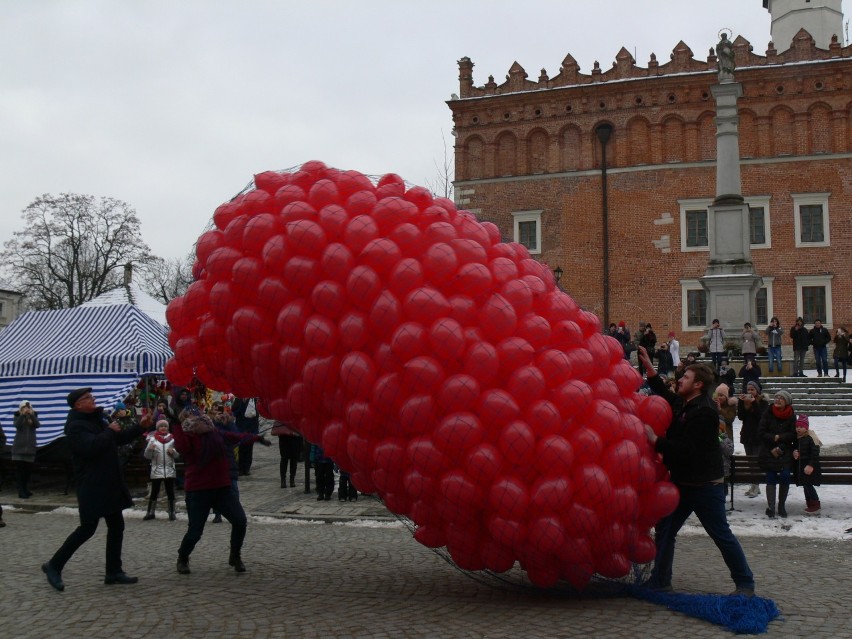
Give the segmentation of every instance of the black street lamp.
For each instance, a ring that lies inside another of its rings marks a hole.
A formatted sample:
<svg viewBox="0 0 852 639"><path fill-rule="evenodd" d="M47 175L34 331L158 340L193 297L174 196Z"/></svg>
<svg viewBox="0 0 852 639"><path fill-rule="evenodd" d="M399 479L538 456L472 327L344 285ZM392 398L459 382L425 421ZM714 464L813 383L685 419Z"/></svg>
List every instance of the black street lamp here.
<svg viewBox="0 0 852 639"><path fill-rule="evenodd" d="M602 212L603 256L603 291L604 327L609 325L609 267L608 196L607 173L607 157L606 153L607 145L613 131L613 126L608 123L602 123L594 130L601 145Z"/></svg>
<svg viewBox="0 0 852 639"><path fill-rule="evenodd" d="M563 272L562 268L558 265L553 271L554 277L557 285L559 288L559 286Z"/></svg>

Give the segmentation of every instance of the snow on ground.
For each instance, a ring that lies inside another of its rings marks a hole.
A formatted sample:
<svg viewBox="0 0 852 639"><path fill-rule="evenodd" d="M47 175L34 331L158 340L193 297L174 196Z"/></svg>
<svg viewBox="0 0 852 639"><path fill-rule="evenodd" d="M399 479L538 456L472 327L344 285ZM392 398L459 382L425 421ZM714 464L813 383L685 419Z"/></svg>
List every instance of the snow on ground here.
<svg viewBox="0 0 852 639"><path fill-rule="evenodd" d="M789 496L786 504L789 517L770 519L764 514L766 509L765 486L761 485L761 494L755 498L748 498L744 494L749 485L736 485L734 497L735 510L728 513L729 522L734 533L739 536L781 537L786 536L822 539L852 539L852 535L844 532L852 526L852 486L817 486L822 511L818 517L804 514L805 503L802 488L791 484ZM810 417L811 428L821 440L824 448L848 444L852 445L852 415L828 417ZM694 515L688 521L681 534L706 534ZM738 419L734 423L735 441L739 438L740 423ZM735 454L745 454L742 445L737 442L735 446Z"/></svg>

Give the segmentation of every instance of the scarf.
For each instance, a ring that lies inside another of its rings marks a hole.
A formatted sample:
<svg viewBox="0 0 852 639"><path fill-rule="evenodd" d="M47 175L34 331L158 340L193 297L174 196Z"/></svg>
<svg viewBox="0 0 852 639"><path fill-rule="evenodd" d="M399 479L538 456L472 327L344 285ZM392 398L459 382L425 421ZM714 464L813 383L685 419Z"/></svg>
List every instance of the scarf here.
<svg viewBox="0 0 852 639"><path fill-rule="evenodd" d="M771 407L772 412L775 417L781 420L785 420L791 418L793 415L793 410L792 406L785 406L782 410L773 404Z"/></svg>
<svg viewBox="0 0 852 639"><path fill-rule="evenodd" d="M172 441L173 437L170 432L163 435L158 432L156 432L154 436L157 441L162 444L165 444Z"/></svg>

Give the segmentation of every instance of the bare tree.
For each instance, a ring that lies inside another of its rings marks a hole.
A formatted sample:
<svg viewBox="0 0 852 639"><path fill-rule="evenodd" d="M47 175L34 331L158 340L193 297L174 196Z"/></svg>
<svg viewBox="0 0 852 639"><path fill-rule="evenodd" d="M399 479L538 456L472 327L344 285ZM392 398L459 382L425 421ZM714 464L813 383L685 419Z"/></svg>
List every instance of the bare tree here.
<svg viewBox="0 0 852 639"><path fill-rule="evenodd" d="M131 205L115 199L67 193L56 196L48 194L42 195L25 208L22 215L26 228L13 234L13 238L5 243L0 258L15 283L26 296L28 306L36 310L65 308L77 306L121 284L124 264L131 263L145 265L153 259L149 248L141 239L139 219Z"/></svg>
<svg viewBox="0 0 852 639"><path fill-rule="evenodd" d="M167 305L171 300L184 294L189 286L193 281L192 268L194 259L191 253L182 258L154 258L145 269L143 284L144 289L150 294Z"/></svg>
<svg viewBox="0 0 852 639"><path fill-rule="evenodd" d="M426 187L436 196L445 197L451 199L453 198L454 164L454 156L449 147L444 133L442 130L443 152L443 157L441 162L435 160L436 175L434 179L426 179Z"/></svg>

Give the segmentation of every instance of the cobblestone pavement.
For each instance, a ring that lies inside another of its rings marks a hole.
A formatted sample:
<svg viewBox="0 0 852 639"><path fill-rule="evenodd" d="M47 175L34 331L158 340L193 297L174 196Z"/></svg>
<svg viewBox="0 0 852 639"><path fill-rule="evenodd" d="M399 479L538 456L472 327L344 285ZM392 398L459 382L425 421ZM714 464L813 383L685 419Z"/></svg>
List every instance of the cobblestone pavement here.
<svg viewBox="0 0 852 639"><path fill-rule="evenodd" d="M470 578L412 539L409 531L392 521L378 519L387 512L371 500L355 503L319 502L299 489L279 489L275 451L260 451L252 475L240 483L245 505L255 515L250 524L243 556L249 572L239 575L227 566L229 525L209 525L191 560L192 575L178 575L175 570L176 550L187 521L142 521L138 514L127 518L124 557L126 571L141 578L136 586L105 586L102 582L105 526L79 550L63 572L66 588L63 594L51 590L39 568L77 523L76 517L60 512L6 511L8 526L0 531L6 555L0 575L0 629L9 638L220 637L258 638L267 637L720 637L731 636L725 629L628 597L578 598ZM748 538L741 539L756 576L759 593L776 600L784 618L772 623L767 637L852 637L849 612L852 607L852 558L848 541ZM732 588L718 551L704 535L688 535L680 540L675 567L675 588L687 592L729 592ZM369 518L372 522L317 523L308 519L330 521ZM4 506L10 502L8 486L0 496Z"/></svg>

